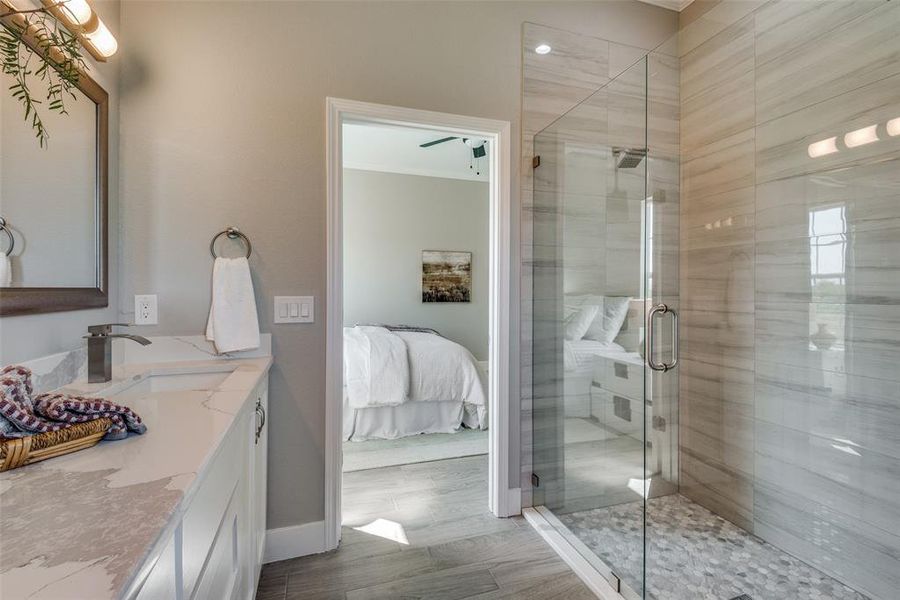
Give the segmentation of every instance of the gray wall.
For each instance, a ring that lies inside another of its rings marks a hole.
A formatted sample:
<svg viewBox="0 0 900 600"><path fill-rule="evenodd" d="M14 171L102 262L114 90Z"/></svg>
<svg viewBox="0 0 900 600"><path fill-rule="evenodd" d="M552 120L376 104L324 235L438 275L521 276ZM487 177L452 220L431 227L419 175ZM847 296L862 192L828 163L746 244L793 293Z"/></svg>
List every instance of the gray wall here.
<svg viewBox="0 0 900 600"><path fill-rule="evenodd" d="M0 365L27 361L39 357L75 349L84 343L80 336L85 334L89 324L114 322L117 317L117 248L118 182L119 172L118 149L119 113L119 57L115 56L104 64L96 64L87 57L91 67L91 74L110 94L109 180L110 252L109 261L110 271L109 308L0 318ZM93 2L95 9L121 43L120 6L118 0ZM41 164L36 167L52 172L55 164ZM65 119L60 120L54 119L54 125L65 123ZM64 261L57 266L61 269L68 268ZM66 159L59 158L56 166L65 167L58 162ZM1 94L9 94L4 88ZM63 133L57 130L57 134L61 137ZM8 142L4 135L3 143ZM51 137L55 131L50 130Z"/></svg>
<svg viewBox="0 0 900 600"><path fill-rule="evenodd" d="M899 306L900 300L900 137L888 135L884 124L900 115L899 4L885 1L823 2L784 0L766 3L708 2L687 12L681 38L682 248L681 475L681 492L768 541L876 598L896 598L900 583L900 439ZM879 141L852 148L843 144L843 134L876 124ZM809 144L835 136L838 152L811 158Z"/></svg>
<svg viewBox="0 0 900 600"><path fill-rule="evenodd" d="M211 263L207 247L210 237L227 224L241 227L254 241L252 265L263 331L272 331L275 362L271 378L272 444L270 448L269 527L281 527L322 520L324 489L325 337L324 318L326 263L325 97L331 96L511 121L514 136L520 127L523 22L532 21L650 48L675 30L675 13L639 2L148 2L125 2L122 13L124 76L121 137L122 265L121 306L124 318L130 318L134 293L159 293L160 325L140 331L149 334L200 333L207 317ZM272 325L272 295L313 294L320 307L313 326ZM518 402L511 406L512 443L518 445ZM514 147L512 181L518 181L520 155ZM520 204L517 186L511 187L517 225ZM518 470L518 456L511 452L510 469Z"/></svg>
<svg viewBox="0 0 900 600"><path fill-rule="evenodd" d="M480 360L487 360L489 331L489 183L483 182L347 169L344 173L344 324L350 326L359 323L408 324L433 328L469 349ZM427 249L468 251L473 253L471 303L423 303L421 299L422 251Z"/></svg>

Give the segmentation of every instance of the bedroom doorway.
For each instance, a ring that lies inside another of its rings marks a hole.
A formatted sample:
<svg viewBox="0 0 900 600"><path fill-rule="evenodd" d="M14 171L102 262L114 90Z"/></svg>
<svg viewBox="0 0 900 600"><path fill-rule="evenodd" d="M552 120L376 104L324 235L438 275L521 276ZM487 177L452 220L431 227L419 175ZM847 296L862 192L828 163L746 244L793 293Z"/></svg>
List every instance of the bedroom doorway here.
<svg viewBox="0 0 900 600"><path fill-rule="evenodd" d="M518 323L517 302L510 290L510 123L328 98L328 253L325 549L336 548L341 539L341 524L396 541L405 536L402 525L386 516L403 514L404 522L424 525L422 517L475 504L487 516L503 517L520 513L520 489L509 484L510 381L519 381L511 357L511 324ZM451 508L441 501L457 489L470 492ZM434 506L422 504L425 489L435 489ZM403 500L411 492L421 500L413 506ZM342 505L344 488L352 501Z"/></svg>

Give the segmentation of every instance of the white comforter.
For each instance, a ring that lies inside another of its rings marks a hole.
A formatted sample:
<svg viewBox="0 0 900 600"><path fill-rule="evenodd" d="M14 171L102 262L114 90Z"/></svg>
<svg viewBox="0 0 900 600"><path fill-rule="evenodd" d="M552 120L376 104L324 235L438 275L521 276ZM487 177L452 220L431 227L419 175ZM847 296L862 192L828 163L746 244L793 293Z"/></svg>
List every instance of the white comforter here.
<svg viewBox="0 0 900 600"><path fill-rule="evenodd" d="M382 327L358 326L344 329L344 369L349 403L352 408L365 408L377 406L397 406L407 401L409 394L410 373L406 345L399 337Z"/></svg>
<svg viewBox="0 0 900 600"><path fill-rule="evenodd" d="M409 401L430 402L457 401L478 406L486 406L486 398L474 357L465 347L434 334L414 332L392 332L379 327L344 328L344 364L349 406L356 409L383 406L395 406ZM402 345L405 353L398 351Z"/></svg>

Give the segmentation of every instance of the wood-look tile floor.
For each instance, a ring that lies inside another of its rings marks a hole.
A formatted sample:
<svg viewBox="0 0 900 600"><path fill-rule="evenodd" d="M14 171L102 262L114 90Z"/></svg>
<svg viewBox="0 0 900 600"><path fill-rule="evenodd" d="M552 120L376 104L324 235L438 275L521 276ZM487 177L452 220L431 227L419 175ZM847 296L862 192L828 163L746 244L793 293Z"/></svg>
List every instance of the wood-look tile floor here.
<svg viewBox="0 0 900 600"><path fill-rule="evenodd" d="M504 598L523 600L555 599L594 600L594 596L523 518L497 519L487 509L487 456L470 457L353 472L344 474L343 521L342 543L337 551L264 565L256 600L358 600L403 599L452 600L471 599L490 600Z"/></svg>

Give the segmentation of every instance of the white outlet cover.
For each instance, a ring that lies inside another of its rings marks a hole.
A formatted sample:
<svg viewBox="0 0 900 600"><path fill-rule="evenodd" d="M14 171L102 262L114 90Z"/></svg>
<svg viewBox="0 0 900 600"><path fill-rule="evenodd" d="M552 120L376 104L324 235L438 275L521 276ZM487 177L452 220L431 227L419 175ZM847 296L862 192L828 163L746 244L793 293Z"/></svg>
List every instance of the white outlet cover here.
<svg viewBox="0 0 900 600"><path fill-rule="evenodd" d="M139 325L153 325L158 324L158 312L157 295L135 295L134 300L134 324Z"/></svg>

